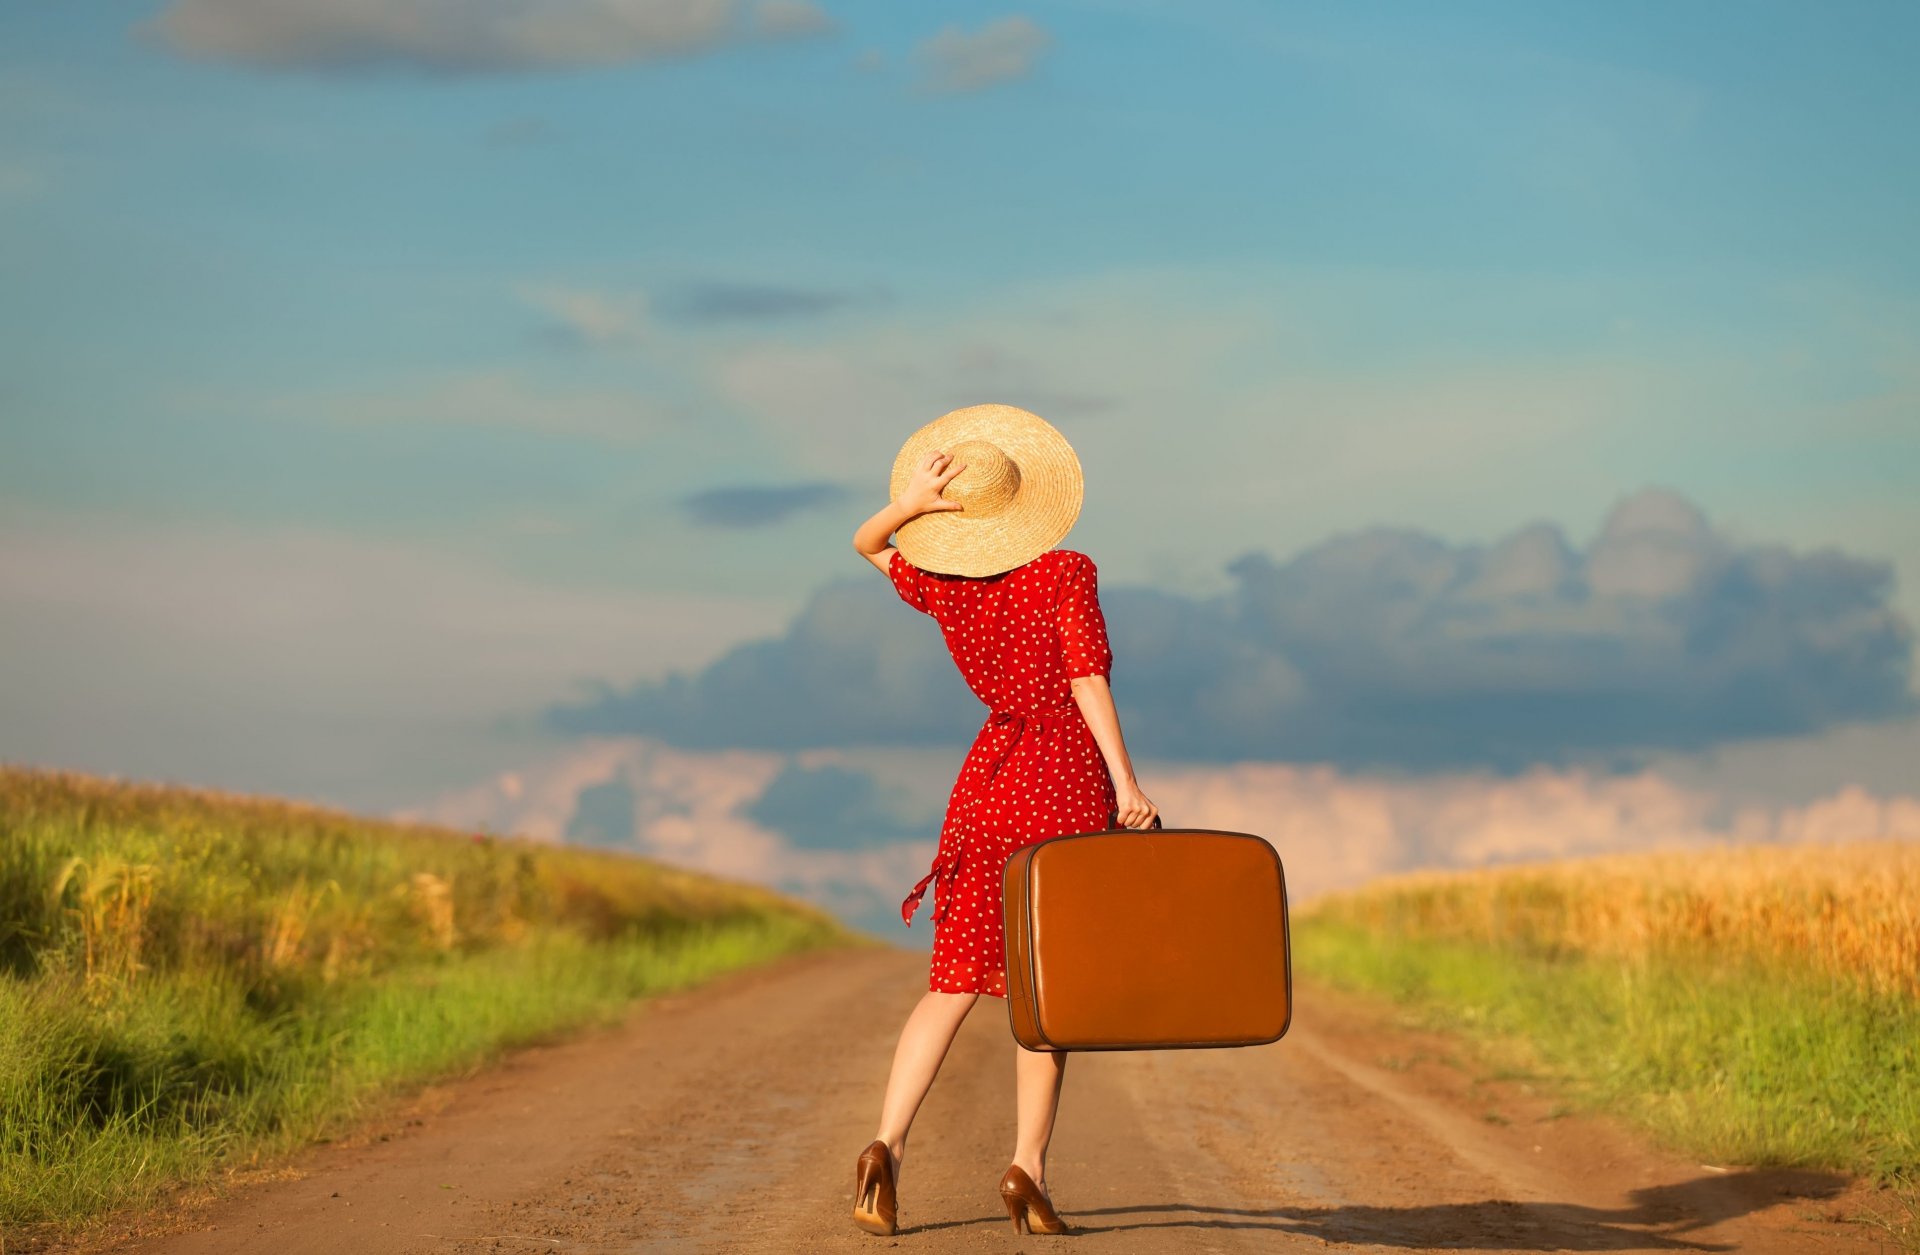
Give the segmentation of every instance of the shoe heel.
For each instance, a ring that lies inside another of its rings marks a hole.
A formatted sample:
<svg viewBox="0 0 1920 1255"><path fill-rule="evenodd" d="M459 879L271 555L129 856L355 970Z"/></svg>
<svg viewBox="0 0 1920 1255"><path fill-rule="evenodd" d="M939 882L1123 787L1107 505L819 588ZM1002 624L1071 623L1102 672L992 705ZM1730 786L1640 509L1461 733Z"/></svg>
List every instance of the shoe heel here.
<svg viewBox="0 0 1920 1255"><path fill-rule="evenodd" d="M857 1163L853 1220L860 1229L881 1236L893 1236L897 1231L897 1208L889 1155L884 1143L876 1141L862 1155Z"/></svg>
<svg viewBox="0 0 1920 1255"><path fill-rule="evenodd" d="M1016 1166L1010 1166L1000 1185L1000 1193L1012 1220L1016 1234L1023 1235L1030 1233L1061 1234L1072 1232L1074 1228L1057 1214L1045 1196L1025 1173Z"/></svg>

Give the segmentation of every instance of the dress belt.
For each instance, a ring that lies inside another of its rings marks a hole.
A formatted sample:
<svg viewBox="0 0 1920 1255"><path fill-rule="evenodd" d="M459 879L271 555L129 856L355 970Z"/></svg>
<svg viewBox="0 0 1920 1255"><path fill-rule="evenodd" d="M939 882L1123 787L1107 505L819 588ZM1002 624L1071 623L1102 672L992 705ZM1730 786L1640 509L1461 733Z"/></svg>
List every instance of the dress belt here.
<svg viewBox="0 0 1920 1255"><path fill-rule="evenodd" d="M1049 731L1066 723L1079 712L1076 706L1049 711L992 710L983 728L1008 726L1011 730L1005 742L986 767L986 779L974 787L983 788L1010 756L1014 746L1029 727L1036 726ZM945 916L953 881L958 874L962 848L957 836L951 841L942 843L930 870L914 887L902 904L903 922L910 927L912 916L930 883L935 887L935 900L931 918L936 923Z"/></svg>
<svg viewBox="0 0 1920 1255"><path fill-rule="evenodd" d="M985 727L1010 726L1012 731L1001 750L992 761L988 769L989 778L1003 765L1021 734L1034 724L1048 731L1063 725L1078 713L1077 708L1064 708L1054 711L991 711Z"/></svg>

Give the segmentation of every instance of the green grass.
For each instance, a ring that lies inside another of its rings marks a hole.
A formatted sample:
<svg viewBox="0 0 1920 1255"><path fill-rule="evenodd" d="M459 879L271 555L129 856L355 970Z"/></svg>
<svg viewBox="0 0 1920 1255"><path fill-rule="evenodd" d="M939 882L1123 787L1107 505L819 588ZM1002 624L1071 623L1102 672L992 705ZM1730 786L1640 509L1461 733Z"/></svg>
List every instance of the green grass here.
<svg viewBox="0 0 1920 1255"><path fill-rule="evenodd" d="M1632 961L1531 953L1476 944L1396 935L1307 916L1296 928L1295 969L1301 976L1388 997L1402 1006L1414 1024L1463 1033L1477 1043L1486 1061L1543 1070L1555 1076L1575 1103L1623 1115L1669 1145L1716 1163L1832 1168L1897 1182L1920 1170L1920 1007L1909 1000L1877 996L1781 966L1677 956Z"/></svg>
<svg viewBox="0 0 1920 1255"><path fill-rule="evenodd" d="M373 1104L418 1083L470 1068L510 1047L619 1017L633 1000L791 952L855 941L824 913L774 894L622 856L375 821L288 804L0 768L0 1235L52 1236L77 1232L90 1221L344 1129Z"/></svg>

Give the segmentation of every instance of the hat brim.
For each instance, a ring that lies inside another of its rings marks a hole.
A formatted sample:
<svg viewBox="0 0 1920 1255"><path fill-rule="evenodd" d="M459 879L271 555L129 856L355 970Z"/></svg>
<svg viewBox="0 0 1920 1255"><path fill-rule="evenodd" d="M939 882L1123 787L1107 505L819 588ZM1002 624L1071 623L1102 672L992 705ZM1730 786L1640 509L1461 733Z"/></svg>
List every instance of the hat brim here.
<svg viewBox="0 0 1920 1255"><path fill-rule="evenodd" d="M890 499L898 500L916 467L932 452L968 440L989 441L1003 450L1019 469L1020 482L1009 507L989 517L969 518L965 509L924 512L904 522L896 532L896 545L908 562L926 571L976 577L998 574L1018 567L1054 547L1072 529L1083 504L1084 480L1078 457L1062 433L1039 416L1010 405L986 404L956 409L924 425L907 438L896 458L890 479Z"/></svg>

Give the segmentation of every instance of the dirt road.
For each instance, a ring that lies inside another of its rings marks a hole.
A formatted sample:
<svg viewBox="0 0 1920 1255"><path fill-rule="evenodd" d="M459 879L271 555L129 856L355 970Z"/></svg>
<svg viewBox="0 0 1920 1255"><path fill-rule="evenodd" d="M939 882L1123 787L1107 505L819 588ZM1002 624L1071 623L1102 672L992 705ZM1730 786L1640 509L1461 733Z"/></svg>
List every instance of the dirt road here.
<svg viewBox="0 0 1920 1255"><path fill-rule="evenodd" d="M1869 1229L1837 1220L1850 1206L1838 1179L1808 1172L1718 1170L1652 1150L1602 1122L1560 1115L1523 1081L1478 1081L1435 1039L1383 1030L1370 1007L1302 986L1293 1029L1283 1043L1258 1049L1081 1055L1071 1059L1049 1172L1057 1205L1084 1230L1077 1238L1014 1237L994 1190L1011 1150L1012 1066L1003 1002L983 999L969 1019L916 1125L901 1176L902 1233L885 1240L857 1232L848 1218L854 1157L870 1138L897 1030L924 982L924 955L874 951L805 956L646 1006L621 1027L519 1054L493 1070L437 1089L356 1141L317 1148L296 1162L297 1178L248 1186L207 1210L173 1219L177 1233L129 1238L123 1248L172 1255L591 1252L1038 1251L1071 1241L1076 1252L1262 1252L1318 1249L1831 1252L1880 1250Z"/></svg>

